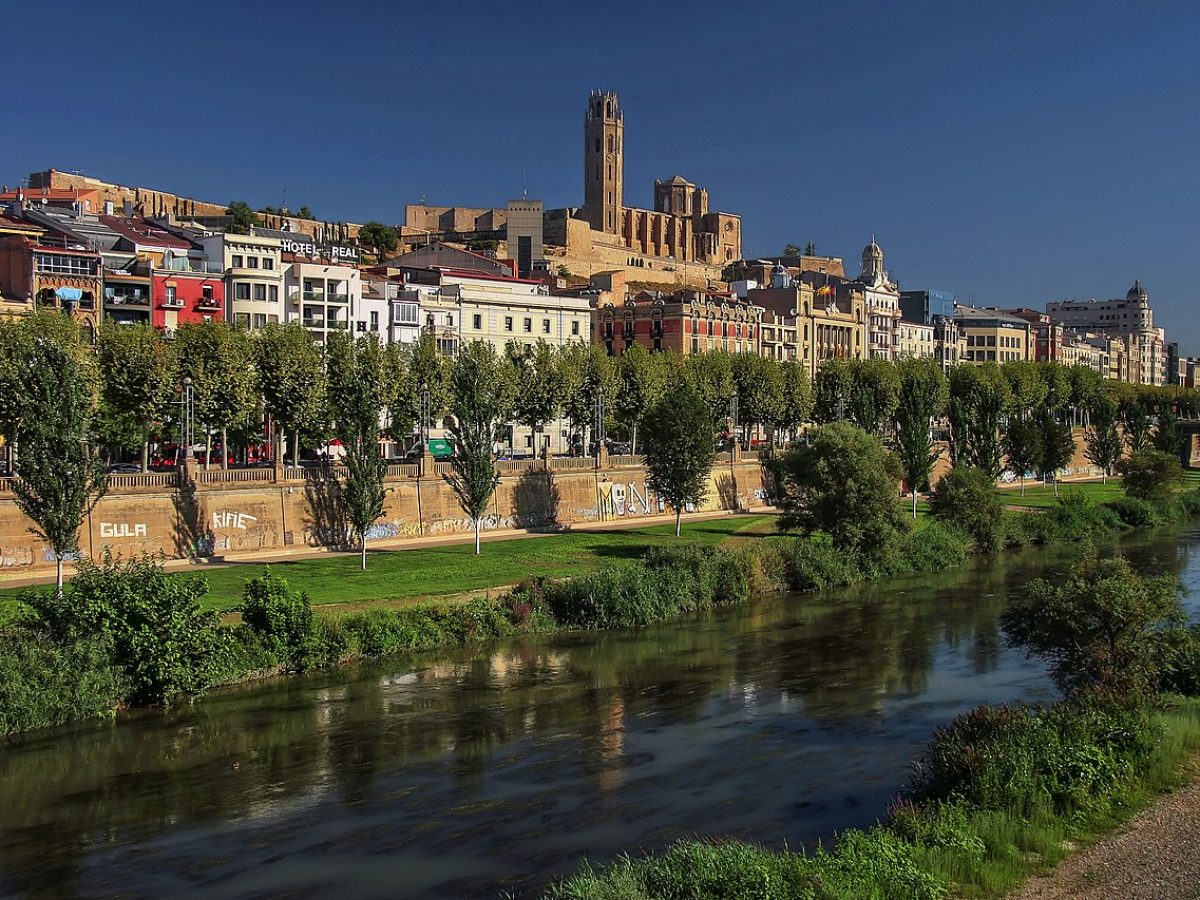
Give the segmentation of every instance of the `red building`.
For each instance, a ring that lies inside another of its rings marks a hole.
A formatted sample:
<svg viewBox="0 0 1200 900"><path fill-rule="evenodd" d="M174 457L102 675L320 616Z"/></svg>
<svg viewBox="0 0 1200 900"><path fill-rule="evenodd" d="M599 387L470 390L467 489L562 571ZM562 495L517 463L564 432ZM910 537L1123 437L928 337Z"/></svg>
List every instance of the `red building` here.
<svg viewBox="0 0 1200 900"><path fill-rule="evenodd" d="M223 319L225 307L224 275L218 264L210 263L204 251L186 239L142 218L104 215L99 220L120 238L116 248L134 253L137 261L125 270L106 270L106 314L116 320L134 321L128 301L121 302L119 293L124 283L136 280L144 281L148 288L148 321L157 329L170 334L178 325Z"/></svg>
<svg viewBox="0 0 1200 900"><path fill-rule="evenodd" d="M729 293L683 289L670 294L645 291L630 296L622 302L600 302L595 311L595 342L604 346L610 355L618 356L635 342L652 351L671 350L682 355L721 349L733 353L759 353L763 308Z"/></svg>

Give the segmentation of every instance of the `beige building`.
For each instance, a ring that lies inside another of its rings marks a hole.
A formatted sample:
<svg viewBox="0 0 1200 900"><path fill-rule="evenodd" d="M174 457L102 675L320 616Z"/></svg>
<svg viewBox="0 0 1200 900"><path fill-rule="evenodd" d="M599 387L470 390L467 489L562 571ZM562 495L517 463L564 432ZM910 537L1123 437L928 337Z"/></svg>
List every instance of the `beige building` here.
<svg viewBox="0 0 1200 900"><path fill-rule="evenodd" d="M272 237L226 233L203 236L197 239L211 260L218 262L225 274L226 318L231 323L252 330L260 329L271 323L285 322L284 291L280 240Z"/></svg>
<svg viewBox="0 0 1200 900"><path fill-rule="evenodd" d="M994 309L983 309L966 306L957 306L953 316L958 326L960 343L962 350L961 361L977 364L988 362L1000 363L1031 359L1030 325L1026 320Z"/></svg>
<svg viewBox="0 0 1200 900"><path fill-rule="evenodd" d="M1123 299L1050 302L1046 306L1046 312L1053 321L1074 330L1091 332L1118 339L1123 345L1124 358L1119 368L1119 379L1135 384L1158 385L1168 383L1168 354L1164 330L1153 325L1153 313L1146 290L1137 279Z"/></svg>
<svg viewBox="0 0 1200 900"><path fill-rule="evenodd" d="M895 331L896 339L895 358L899 359L908 358L933 358L937 356L937 345L934 325L897 320Z"/></svg>
<svg viewBox="0 0 1200 900"><path fill-rule="evenodd" d="M890 359L896 358L897 339L896 329L901 317L899 288L888 275L884 267L884 252L872 235L870 243L863 249L859 282L863 289L867 324L867 355L873 358Z"/></svg>

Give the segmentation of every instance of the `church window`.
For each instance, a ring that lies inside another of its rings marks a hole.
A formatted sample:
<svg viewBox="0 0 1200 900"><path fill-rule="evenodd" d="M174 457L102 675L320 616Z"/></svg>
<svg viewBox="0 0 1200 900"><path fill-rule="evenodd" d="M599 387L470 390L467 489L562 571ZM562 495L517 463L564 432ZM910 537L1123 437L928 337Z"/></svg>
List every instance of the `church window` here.
<svg viewBox="0 0 1200 900"><path fill-rule="evenodd" d="M611 134L608 137L608 149L611 153L614 149L614 138Z"/></svg>

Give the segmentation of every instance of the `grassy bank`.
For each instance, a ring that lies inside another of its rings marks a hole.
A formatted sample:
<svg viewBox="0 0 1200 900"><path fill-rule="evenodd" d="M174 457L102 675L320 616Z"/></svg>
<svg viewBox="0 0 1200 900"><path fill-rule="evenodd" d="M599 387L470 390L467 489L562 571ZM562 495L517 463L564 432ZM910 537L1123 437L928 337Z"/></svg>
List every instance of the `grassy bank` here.
<svg viewBox="0 0 1200 900"><path fill-rule="evenodd" d="M1056 707L1040 710L1017 707L977 710L938 733L922 766L951 768L945 783L930 785L918 777L875 828L843 832L831 846L810 854L773 850L736 841L684 840L661 853L640 859L625 857L600 870L588 866L547 893L553 900L695 900L752 897L762 900L894 898L900 900L954 896L1002 897L1032 874L1046 870L1076 848L1107 832L1180 782L1183 764L1200 749L1200 700L1167 697L1151 714Z"/></svg>
<svg viewBox="0 0 1200 900"><path fill-rule="evenodd" d="M488 542L478 558L469 544L370 551L368 571L360 571L357 553L339 554L270 563L272 569L305 590L314 606L370 603L374 601L407 601L482 591L513 584L529 576L565 577L637 561L647 549L674 543L673 525L648 525L629 530L573 531L560 534ZM204 610L228 611L239 607L247 583L263 571L261 561L204 568L208 589L200 604ZM690 522L685 525L684 540L693 545L716 547L731 539L756 536L773 529L773 516L731 516ZM28 588L0 589L0 622L12 617L18 599Z"/></svg>

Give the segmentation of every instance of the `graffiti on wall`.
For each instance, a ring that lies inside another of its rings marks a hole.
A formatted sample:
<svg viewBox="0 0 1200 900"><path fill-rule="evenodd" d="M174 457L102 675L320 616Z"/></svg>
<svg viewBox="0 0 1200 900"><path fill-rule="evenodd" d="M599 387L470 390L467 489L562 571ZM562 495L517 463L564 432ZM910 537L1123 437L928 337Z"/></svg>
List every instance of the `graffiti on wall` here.
<svg viewBox="0 0 1200 900"><path fill-rule="evenodd" d="M99 522L99 533L101 538L147 537L148 533L147 525L143 523L129 523L125 522L119 523Z"/></svg>
<svg viewBox="0 0 1200 900"><path fill-rule="evenodd" d="M473 532L475 528L475 521L468 517L437 520L431 523L427 529L427 534L438 534L468 532ZM479 530L484 531L519 527L515 517L492 514L482 517Z"/></svg>
<svg viewBox="0 0 1200 900"><path fill-rule="evenodd" d="M82 560L84 556L82 551L78 550L64 553L62 559L66 561L78 562ZM42 554L42 562L57 562L57 556L53 550L49 548L44 548Z"/></svg>
<svg viewBox="0 0 1200 900"><path fill-rule="evenodd" d="M257 522L257 517L243 512L215 512L213 514L213 527L216 529L229 528L241 530L246 530L250 524Z"/></svg>
<svg viewBox="0 0 1200 900"><path fill-rule="evenodd" d="M0 568L9 568L29 566L33 564L34 558L33 551L27 547L0 547Z"/></svg>
<svg viewBox="0 0 1200 900"><path fill-rule="evenodd" d="M602 482L598 485L600 501L599 516L602 519L617 517L655 515L665 512L665 503L657 497L642 483L641 490L635 482L619 483Z"/></svg>

